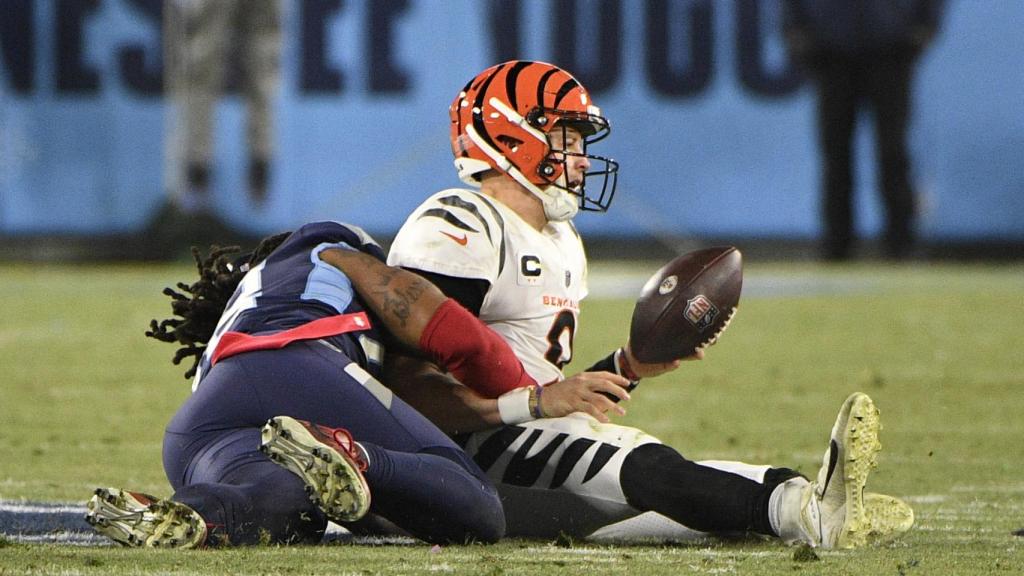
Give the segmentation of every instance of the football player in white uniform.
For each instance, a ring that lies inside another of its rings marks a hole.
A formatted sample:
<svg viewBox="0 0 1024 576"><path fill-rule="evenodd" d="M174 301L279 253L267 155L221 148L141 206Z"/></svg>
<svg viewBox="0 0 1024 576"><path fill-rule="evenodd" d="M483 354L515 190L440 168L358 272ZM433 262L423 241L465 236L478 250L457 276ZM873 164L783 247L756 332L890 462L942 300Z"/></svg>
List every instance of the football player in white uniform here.
<svg viewBox="0 0 1024 576"><path fill-rule="evenodd" d="M387 379L399 394L459 441L500 488L510 536L574 537L683 535L694 530L719 533L754 532L825 547L862 546L869 531L904 531L912 521L912 511L894 499L862 496L879 445L877 411L868 396L854 393L840 410L819 476L811 482L789 469L730 462L693 462L639 429L610 424L604 412L624 413L616 403L594 400L595 412L545 419L544 386L510 392L497 401L503 426L495 428L474 415L474 393L422 360L388 357L392 375ZM613 160L589 154L589 146L608 135L611 128L583 86L568 72L543 62L511 61L487 69L463 87L450 108L452 148L460 178L476 189L447 189L431 196L410 215L391 246L388 263L417 271L472 311L508 341L533 379L542 384L564 380L563 367L570 362L581 302L587 296L587 264L582 242L571 220L579 210L605 211L615 193L618 165ZM573 379L633 382L676 369L680 363L640 364L625 345Z"/></svg>

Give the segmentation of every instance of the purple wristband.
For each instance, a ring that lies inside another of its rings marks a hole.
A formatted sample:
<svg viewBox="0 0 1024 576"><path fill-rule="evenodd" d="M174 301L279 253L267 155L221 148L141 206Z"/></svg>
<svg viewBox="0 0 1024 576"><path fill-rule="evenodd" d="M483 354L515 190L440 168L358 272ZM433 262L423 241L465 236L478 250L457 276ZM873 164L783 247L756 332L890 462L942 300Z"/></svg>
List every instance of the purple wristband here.
<svg viewBox="0 0 1024 576"><path fill-rule="evenodd" d="M533 412L533 416L538 419L544 418L544 414L541 405L541 395L543 387L539 384L535 386L536 392L536 404L535 409Z"/></svg>

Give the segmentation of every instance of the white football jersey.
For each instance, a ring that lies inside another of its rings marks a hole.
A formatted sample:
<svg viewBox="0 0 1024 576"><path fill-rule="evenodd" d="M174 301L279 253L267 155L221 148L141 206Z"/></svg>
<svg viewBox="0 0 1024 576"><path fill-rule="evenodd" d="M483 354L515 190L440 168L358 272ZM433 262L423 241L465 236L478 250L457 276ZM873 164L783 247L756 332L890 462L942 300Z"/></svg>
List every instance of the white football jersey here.
<svg viewBox="0 0 1024 576"><path fill-rule="evenodd" d="M530 375L541 384L563 378L562 368L571 358L581 300L587 295L587 263L581 240L571 222L550 223L539 232L498 201L469 189L448 189L431 196L411 214L393 241L387 263L454 277L486 280L491 285L482 303L480 318L508 342ZM651 528L669 526L678 532L686 528L656 513L642 514L627 503L620 481L625 458L635 447L660 440L637 429L609 423L603 425L587 414L578 413L559 418L549 418L472 433L463 447L495 483L502 498L509 536L551 538L566 535L582 538L598 532L600 527L613 526L602 537L637 537L664 533Z"/></svg>
<svg viewBox="0 0 1024 576"><path fill-rule="evenodd" d="M538 232L512 210L494 199L469 189L448 189L431 196L410 215L395 238L388 255L388 264L427 271L448 276L486 280L491 285L483 301L479 317L508 342L531 376L541 384L563 378L561 368L571 360L580 302L587 294L587 273L586 258L580 237L571 222L551 222Z"/></svg>

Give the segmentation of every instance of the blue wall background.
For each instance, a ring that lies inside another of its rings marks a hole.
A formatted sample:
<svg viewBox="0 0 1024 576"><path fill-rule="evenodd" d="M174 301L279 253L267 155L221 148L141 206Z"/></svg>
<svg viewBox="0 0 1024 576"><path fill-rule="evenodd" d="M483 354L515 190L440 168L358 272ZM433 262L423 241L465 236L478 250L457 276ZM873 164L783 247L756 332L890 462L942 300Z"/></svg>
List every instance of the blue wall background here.
<svg viewBox="0 0 1024 576"><path fill-rule="evenodd" d="M284 67L277 119L280 152L267 205L248 206L244 186L244 113L238 97L225 97L216 112L217 170L214 182L216 209L227 221L257 234L323 218L348 220L380 233L394 232L418 201L440 188L458 185L449 151L446 108L460 87L481 69L512 55L561 63L581 76L614 126L612 136L594 149L622 162L620 186L611 215L579 217L578 224L588 234L815 237L818 233L818 172L811 91L789 67L781 40L778 0L524 0L520 2L467 0L286 0ZM0 11L0 234L100 233L142 230L165 200L163 144L169 109L160 95L159 0L5 0ZM919 67L911 144L922 201L922 234L933 241L1024 237L1024 0L950 0L941 33ZM880 222L869 130L858 133L858 210L862 234L875 234ZM658 41L647 21L669 21L665 41ZM564 35L569 13L575 13L575 42L557 42ZM322 34L324 50L316 51L315 34ZM373 37L390 40L372 47ZM651 73L660 64L668 74Z"/></svg>

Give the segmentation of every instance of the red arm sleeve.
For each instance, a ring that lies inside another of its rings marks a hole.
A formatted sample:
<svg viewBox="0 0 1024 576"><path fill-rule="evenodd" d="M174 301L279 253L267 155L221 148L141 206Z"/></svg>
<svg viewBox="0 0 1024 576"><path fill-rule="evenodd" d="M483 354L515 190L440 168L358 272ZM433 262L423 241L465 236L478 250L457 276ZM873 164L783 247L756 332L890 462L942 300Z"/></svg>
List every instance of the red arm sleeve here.
<svg viewBox="0 0 1024 576"><path fill-rule="evenodd" d="M434 362L451 372L461 382L486 397L494 398L508 391L519 387L535 385L535 380L527 374L521 363L504 340L454 300L449 298L439 306L420 336L420 348L429 354Z"/></svg>

